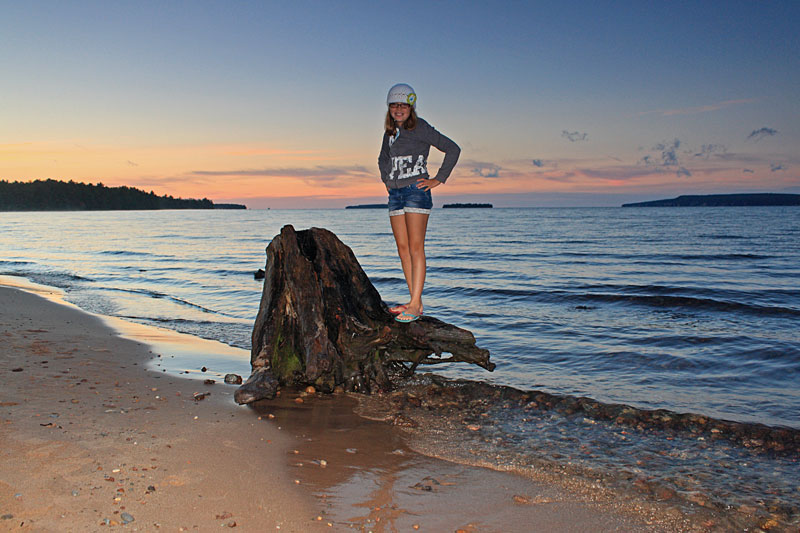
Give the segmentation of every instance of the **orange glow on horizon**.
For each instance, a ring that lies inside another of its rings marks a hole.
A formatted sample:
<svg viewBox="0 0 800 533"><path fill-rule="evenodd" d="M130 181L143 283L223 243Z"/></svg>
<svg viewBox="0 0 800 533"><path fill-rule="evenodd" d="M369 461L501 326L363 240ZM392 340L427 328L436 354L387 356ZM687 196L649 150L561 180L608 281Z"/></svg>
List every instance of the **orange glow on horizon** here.
<svg viewBox="0 0 800 533"><path fill-rule="evenodd" d="M319 150L301 150L255 143L184 144L153 146L139 145L123 146L94 144L78 140L0 144L0 179L27 181L49 179L132 187L183 198L209 198L216 201L225 200L313 198L330 201L384 197L385 190L379 179L375 152L349 153ZM772 172L767 168L743 174L740 165L710 164L692 169L691 176L677 175L674 168L656 169L632 162L626 164L617 159L551 160L551 168L531 168L530 161L511 161L498 166L491 176L479 175L486 169L463 156L452 176L435 194L444 197L549 193L630 194L661 190L710 191L751 189L758 181L768 177L772 187L793 187L798 182L794 172ZM433 157L428 166L434 171L439 164Z"/></svg>

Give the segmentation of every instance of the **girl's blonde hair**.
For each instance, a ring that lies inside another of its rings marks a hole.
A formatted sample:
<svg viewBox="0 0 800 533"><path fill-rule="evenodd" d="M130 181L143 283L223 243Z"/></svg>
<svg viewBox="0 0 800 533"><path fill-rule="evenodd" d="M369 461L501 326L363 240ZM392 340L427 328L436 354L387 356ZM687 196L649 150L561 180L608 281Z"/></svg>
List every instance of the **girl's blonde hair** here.
<svg viewBox="0 0 800 533"><path fill-rule="evenodd" d="M396 124L389 110L387 110L384 127L385 127L385 133L392 136L396 135ZM407 130L413 130L417 124L417 115L414 107L411 105L409 116L403 124L403 128Z"/></svg>

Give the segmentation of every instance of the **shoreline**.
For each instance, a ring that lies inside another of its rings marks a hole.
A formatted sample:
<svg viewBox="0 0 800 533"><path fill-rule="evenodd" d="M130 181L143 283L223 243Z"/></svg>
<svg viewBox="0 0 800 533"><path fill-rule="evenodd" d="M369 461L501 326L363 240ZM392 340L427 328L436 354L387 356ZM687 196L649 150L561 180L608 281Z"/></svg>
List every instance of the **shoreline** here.
<svg viewBox="0 0 800 533"><path fill-rule="evenodd" d="M0 396L0 412L2 432L0 451L0 527L21 531L97 531L105 527L125 524L137 530L163 529L172 531L229 527L253 527L255 517L272 528L294 531L314 531L314 500L293 484L283 458L293 439L272 425L257 428L255 417L234 415L228 407L234 388L216 384L208 387L199 382L142 370L154 356L145 345L119 336L97 317L21 290L0 286L0 333L6 346L0 364L5 383ZM212 392L204 401L194 401L194 393L208 390ZM253 482L261 486L255 494L251 489ZM241 453L259 448L259 453Z"/></svg>
<svg viewBox="0 0 800 533"><path fill-rule="evenodd" d="M426 457L407 448L398 429L354 414L355 401L347 396L298 394L287 391L278 399L251 409L236 406L231 399L235 388L218 382L212 385L146 369L159 357L145 344L119 336L102 318L57 302L57 291L51 291L50 300L22 289L0 286L0 332L8 347L0 362L6 383L0 395L0 467L0 526L19 531L104 530L106 526L124 525L135 530L187 530L238 526L243 532L277 528L285 531L400 530L528 531L531 523L542 530L663 531L671 529L652 519L581 498L553 484L536 482L518 475ZM211 392L200 402L192 398L196 392Z"/></svg>

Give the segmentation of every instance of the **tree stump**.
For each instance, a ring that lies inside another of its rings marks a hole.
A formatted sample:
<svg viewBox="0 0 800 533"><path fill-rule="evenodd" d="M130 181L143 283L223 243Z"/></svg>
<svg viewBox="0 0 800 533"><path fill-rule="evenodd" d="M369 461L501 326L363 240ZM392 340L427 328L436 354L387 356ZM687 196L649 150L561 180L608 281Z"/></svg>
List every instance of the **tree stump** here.
<svg viewBox="0 0 800 533"><path fill-rule="evenodd" d="M330 231L320 228L298 231L287 224L266 248L267 257L263 292L252 336L251 364L253 375L236 393L236 402L245 403L274 396L276 388L273 381L281 385L312 385L324 392L332 392L338 385L349 391L367 392L391 389L391 377L400 373L410 374L421 364L460 362L472 363L491 371L495 368L487 350L479 348L471 332L426 316L407 324L397 322L357 261L353 252Z"/></svg>

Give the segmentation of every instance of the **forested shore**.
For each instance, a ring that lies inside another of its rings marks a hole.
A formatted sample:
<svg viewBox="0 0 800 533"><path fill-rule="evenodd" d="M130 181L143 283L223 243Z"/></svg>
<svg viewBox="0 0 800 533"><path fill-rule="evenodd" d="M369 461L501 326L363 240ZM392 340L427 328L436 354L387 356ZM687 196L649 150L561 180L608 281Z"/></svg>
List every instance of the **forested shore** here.
<svg viewBox="0 0 800 533"><path fill-rule="evenodd" d="M246 208L235 204L222 204L216 205L209 199L191 199L175 198L169 195L158 196L153 191L147 192L127 186L108 187L101 183L93 184L48 179L25 182L0 180L0 211L46 211L69 210L139 210L186 209Z"/></svg>

